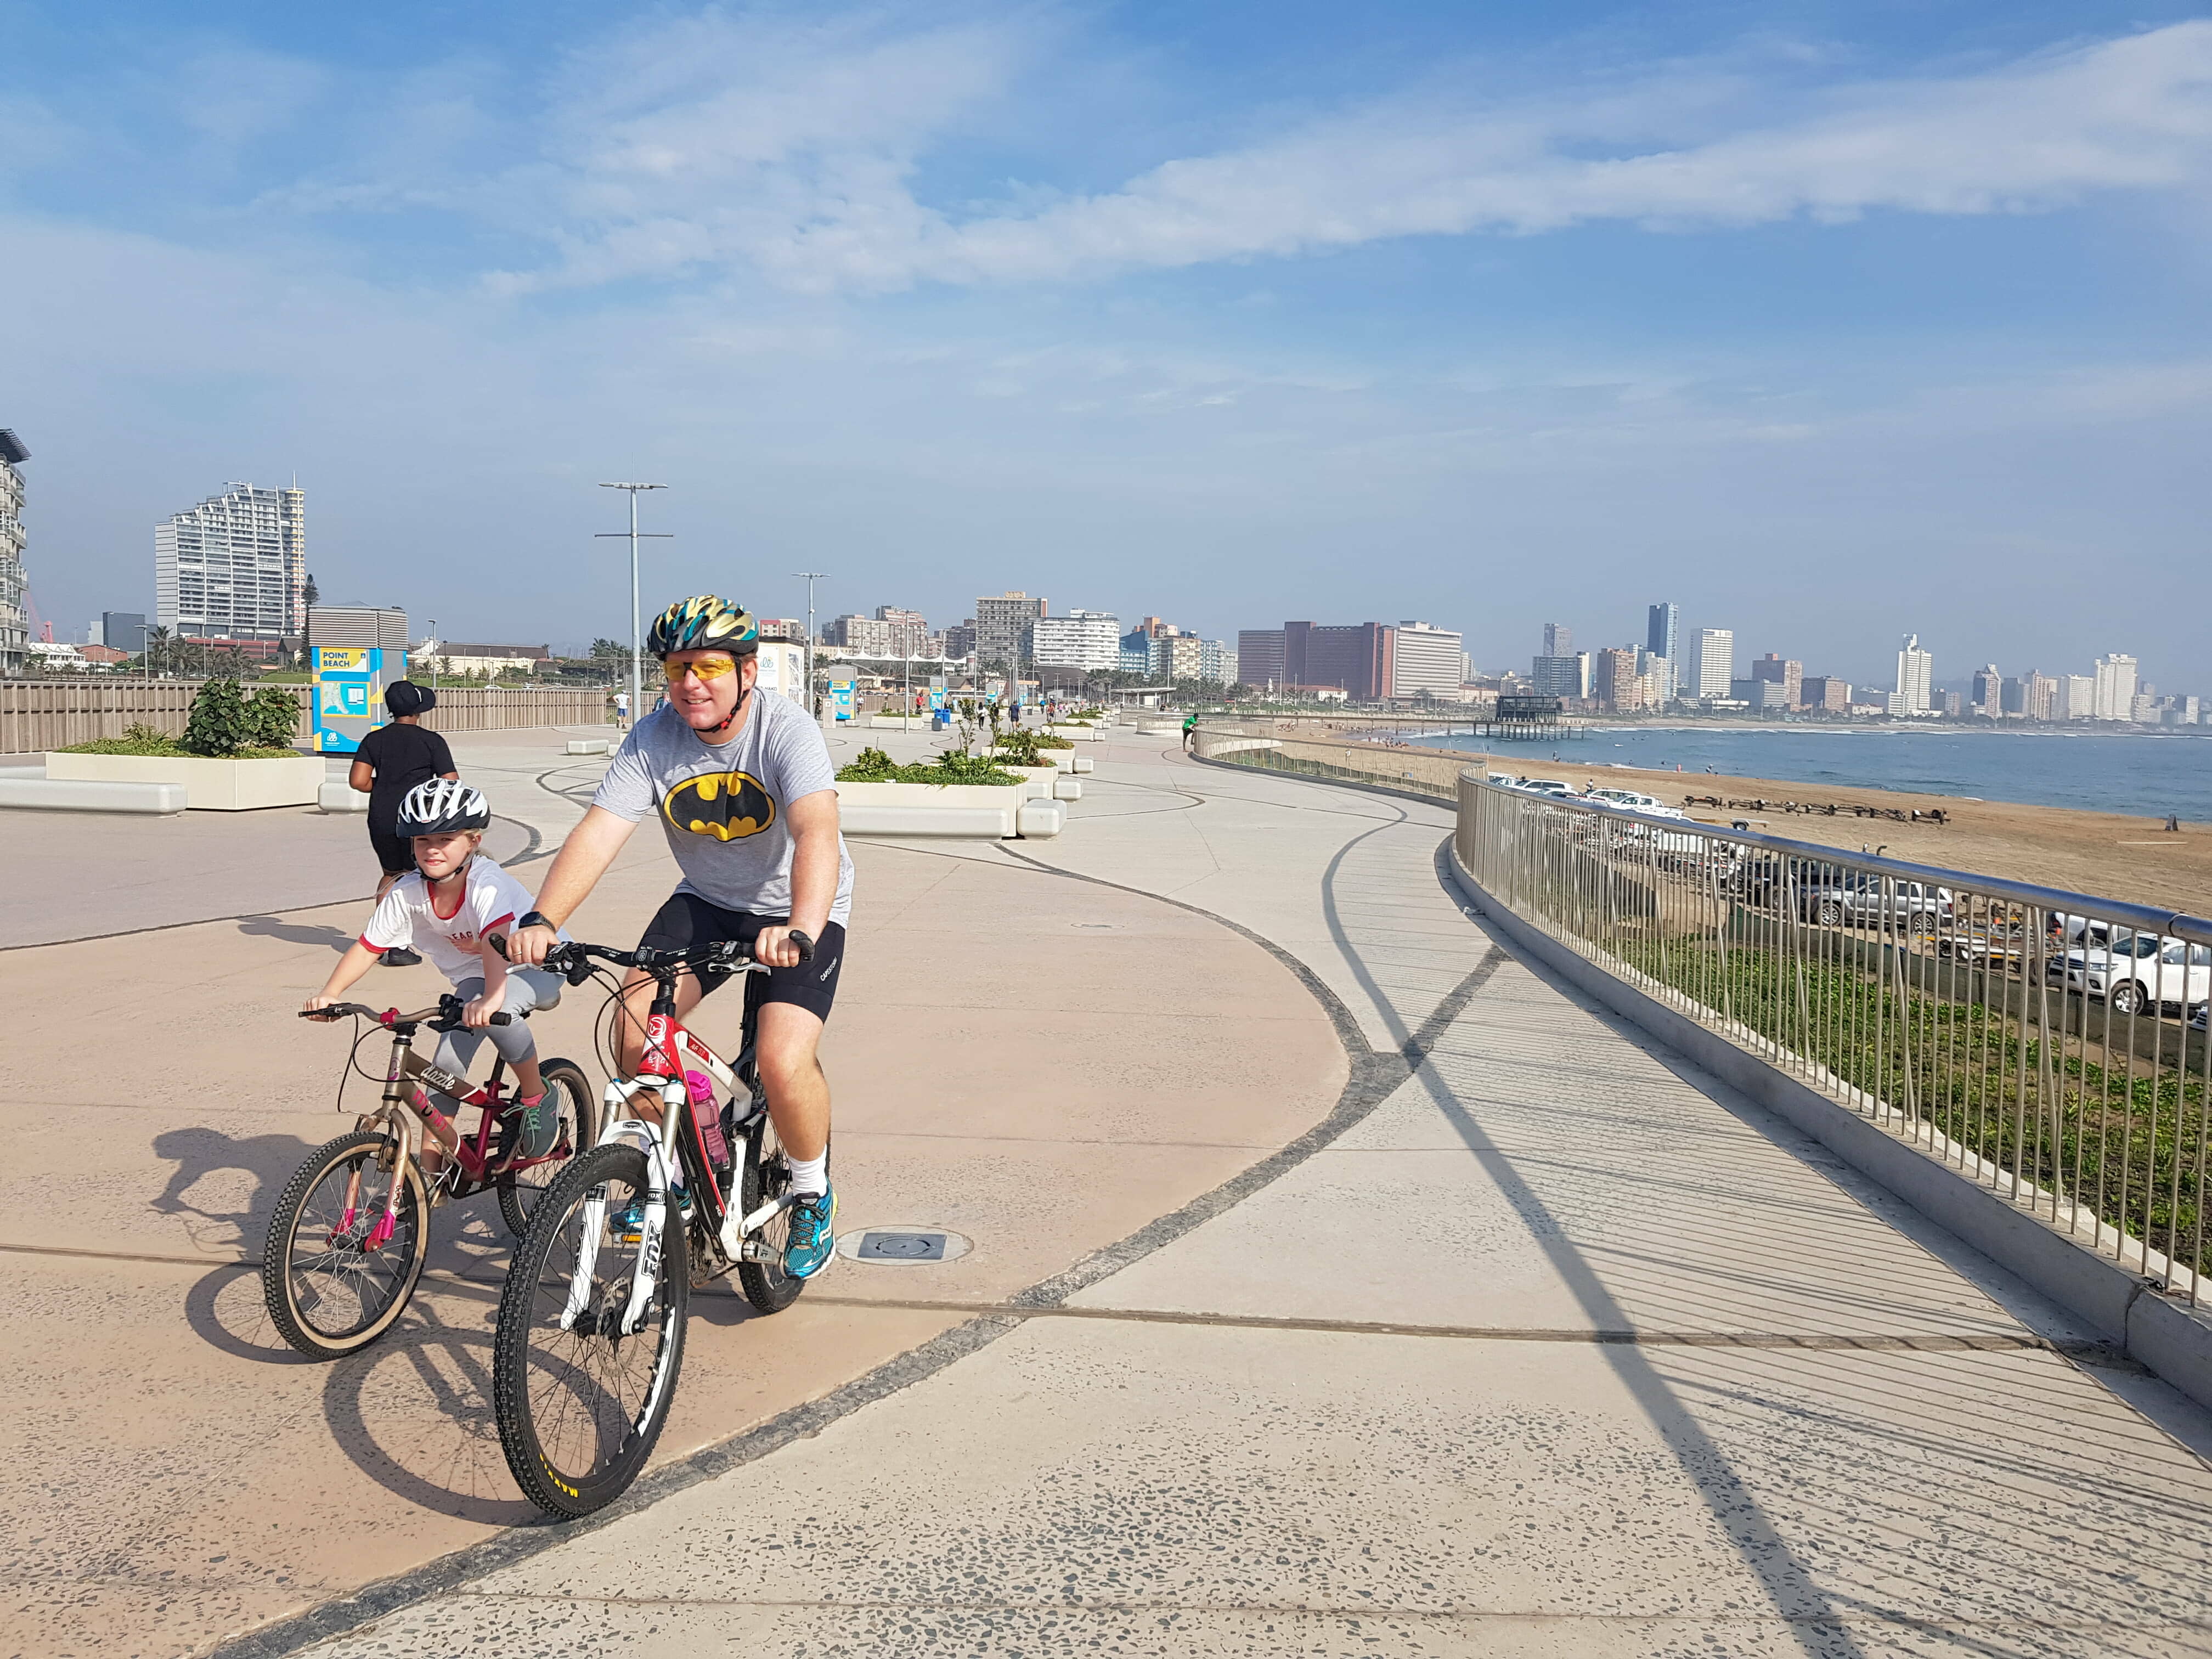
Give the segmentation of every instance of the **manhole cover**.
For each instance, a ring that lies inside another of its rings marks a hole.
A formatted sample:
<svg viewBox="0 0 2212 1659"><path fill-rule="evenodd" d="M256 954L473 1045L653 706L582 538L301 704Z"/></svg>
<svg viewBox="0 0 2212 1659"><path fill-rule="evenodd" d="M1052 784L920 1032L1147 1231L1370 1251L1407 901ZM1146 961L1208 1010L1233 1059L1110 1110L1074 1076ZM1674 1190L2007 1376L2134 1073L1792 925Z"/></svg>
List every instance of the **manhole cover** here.
<svg viewBox="0 0 2212 1659"><path fill-rule="evenodd" d="M879 1227L846 1234L838 1240L838 1252L849 1260L881 1265L934 1265L958 1259L972 1249L972 1242L962 1235L938 1227L915 1225Z"/></svg>
<svg viewBox="0 0 2212 1659"><path fill-rule="evenodd" d="M940 1261L944 1258L945 1241L942 1234L872 1232L864 1235L857 1254L862 1260Z"/></svg>

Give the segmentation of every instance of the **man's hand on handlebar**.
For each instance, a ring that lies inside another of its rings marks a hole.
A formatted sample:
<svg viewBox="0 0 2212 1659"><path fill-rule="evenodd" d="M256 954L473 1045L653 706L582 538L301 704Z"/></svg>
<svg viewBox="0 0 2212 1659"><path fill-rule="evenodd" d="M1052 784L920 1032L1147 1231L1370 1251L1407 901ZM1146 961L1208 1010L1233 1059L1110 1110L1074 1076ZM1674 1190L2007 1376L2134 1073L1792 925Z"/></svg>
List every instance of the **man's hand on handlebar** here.
<svg viewBox="0 0 2212 1659"><path fill-rule="evenodd" d="M752 946L752 955L757 962L772 968L789 968L811 957L813 944L811 938L805 932L787 925L763 927Z"/></svg>
<svg viewBox="0 0 2212 1659"><path fill-rule="evenodd" d="M520 966L538 967L543 965L548 954L560 942L556 930L548 926L533 925L519 927L506 938L504 952L510 963Z"/></svg>

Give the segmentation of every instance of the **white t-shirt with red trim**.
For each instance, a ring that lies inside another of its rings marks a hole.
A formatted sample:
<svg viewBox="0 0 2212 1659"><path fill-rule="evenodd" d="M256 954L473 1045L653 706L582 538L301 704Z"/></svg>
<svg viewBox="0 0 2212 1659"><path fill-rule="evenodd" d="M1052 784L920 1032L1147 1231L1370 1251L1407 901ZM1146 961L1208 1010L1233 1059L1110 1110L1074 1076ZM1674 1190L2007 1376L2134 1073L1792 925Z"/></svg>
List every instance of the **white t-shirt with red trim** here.
<svg viewBox="0 0 2212 1659"><path fill-rule="evenodd" d="M510 928L515 919L533 908L533 900L519 881L493 860L477 853L466 866L463 894L450 915L440 915L422 874L411 872L392 885L378 906L360 938L362 945L378 951L401 946L420 950L455 985L485 975L480 945L485 934Z"/></svg>

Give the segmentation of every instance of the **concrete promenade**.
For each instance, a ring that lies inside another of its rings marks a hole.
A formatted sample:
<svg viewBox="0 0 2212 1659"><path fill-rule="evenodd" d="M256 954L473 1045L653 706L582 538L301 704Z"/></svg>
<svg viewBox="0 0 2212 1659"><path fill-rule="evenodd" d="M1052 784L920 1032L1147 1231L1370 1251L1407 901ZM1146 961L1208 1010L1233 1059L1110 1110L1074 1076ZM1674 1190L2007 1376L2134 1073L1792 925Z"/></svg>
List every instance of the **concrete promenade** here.
<svg viewBox="0 0 2212 1659"><path fill-rule="evenodd" d="M2212 1652L2212 1425L2160 1383L2118 1367L2045 1303L1762 1113L1512 958L1438 879L1443 808L1188 762L1162 743L1116 734L1057 841L862 846L853 973L832 1028L844 1225L934 1223L973 1237L975 1253L944 1267L840 1265L775 1321L702 1297L670 1438L635 1502L592 1527L522 1525L483 1401L490 1304L506 1255L495 1215L441 1216L437 1271L407 1329L356 1360L312 1367L272 1348L242 1256L283 1172L339 1123L317 1099L337 1072L330 1036L264 1016L321 970L345 909L11 952L0 963L14 1030L0 1082L15 1128L4 1168L9 1327L26 1334L6 1388L8 1606L0 1652L107 1653L225 1650L337 1653L1275 1654L2185 1654ZM670 884L665 854L630 852L579 931L619 937ZM493 799L549 843L574 811L524 763ZM135 999L89 1057L67 1034L103 986ZM585 1048L574 1005L550 1016L545 1047Z"/></svg>

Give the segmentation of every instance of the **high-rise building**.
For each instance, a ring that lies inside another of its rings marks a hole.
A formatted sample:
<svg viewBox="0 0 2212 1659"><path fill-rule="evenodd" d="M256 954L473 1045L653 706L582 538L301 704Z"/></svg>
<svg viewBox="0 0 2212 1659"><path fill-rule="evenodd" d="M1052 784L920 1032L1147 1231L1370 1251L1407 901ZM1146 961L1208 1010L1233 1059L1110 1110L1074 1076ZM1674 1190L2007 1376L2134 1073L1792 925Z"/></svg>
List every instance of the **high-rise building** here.
<svg viewBox="0 0 2212 1659"><path fill-rule="evenodd" d="M1286 659L1296 656L1296 664L1286 661L1286 667L1297 676L1295 683L1309 688L1341 688L1352 701L1373 702L1388 697L1392 682L1395 629L1374 623L1338 625L1285 623Z"/></svg>
<svg viewBox="0 0 2212 1659"><path fill-rule="evenodd" d="M2095 660L2091 717L2102 720L2127 720L2133 718L2133 702L2137 691L2137 661L2133 656L2114 653Z"/></svg>
<svg viewBox="0 0 2212 1659"><path fill-rule="evenodd" d="M1850 684L1833 676L1803 677L1801 684L1802 706L1808 709L1832 713L1842 713L1850 706L1852 689Z"/></svg>
<svg viewBox="0 0 2212 1659"><path fill-rule="evenodd" d="M896 629L889 622L848 613L835 619L823 629L823 643L848 649L864 657L893 658L915 653L900 652L896 642Z"/></svg>
<svg viewBox="0 0 2212 1659"><path fill-rule="evenodd" d="M1648 607L1646 651L1653 657L1663 659L1664 666L1658 671L1662 695L1657 700L1662 707L1675 700L1680 683L1680 608L1674 603L1658 603Z"/></svg>
<svg viewBox="0 0 2212 1659"><path fill-rule="evenodd" d="M143 654L146 649L147 620L143 613L103 612L98 624L96 642L132 655Z"/></svg>
<svg viewBox="0 0 2212 1659"><path fill-rule="evenodd" d="M1978 669L1972 677L1969 701L1973 712L1993 718L2007 714L2021 714L2022 709L2005 702L2005 688L2019 682L2006 680L1994 664Z"/></svg>
<svg viewBox="0 0 2212 1659"><path fill-rule="evenodd" d="M969 618L947 628L943 636L943 654L950 658L964 659L975 654L977 641L977 628L974 618Z"/></svg>
<svg viewBox="0 0 2212 1659"><path fill-rule="evenodd" d="M1779 706L1794 708L1802 704L1802 665L1800 660L1781 659L1778 653L1769 653L1751 663L1751 679L1755 682L1780 684L1784 689ZM1753 701L1766 702L1762 698Z"/></svg>
<svg viewBox="0 0 2212 1659"><path fill-rule="evenodd" d="M1000 596L978 599L975 603L975 654L988 665L1028 660L1032 650L1031 629L1035 620L1046 613L1047 602L1042 597L1032 598L1019 591L1010 591Z"/></svg>
<svg viewBox="0 0 2212 1659"><path fill-rule="evenodd" d="M1238 683L1238 659L1237 651L1219 639L1202 641L1200 678L1228 685Z"/></svg>
<svg viewBox="0 0 2212 1659"><path fill-rule="evenodd" d="M233 483L226 490L155 526L155 582L159 623L180 637L273 642L301 635L305 626L304 492L298 489L262 489L246 483Z"/></svg>
<svg viewBox="0 0 2212 1659"><path fill-rule="evenodd" d="M2094 718L2097 678L2092 675L2069 675L2063 677L2063 688L2060 700L2061 712L2058 718L2069 720L2083 720Z"/></svg>
<svg viewBox="0 0 2212 1659"><path fill-rule="evenodd" d="M928 648L928 631L924 616L919 611L889 605L878 605L872 619L889 627L890 655L902 658L938 654Z"/></svg>
<svg viewBox="0 0 2212 1659"><path fill-rule="evenodd" d="M2063 682L2057 677L2045 675L2030 668L2021 678L2021 714L2027 719L2047 721L2061 718L2060 710L2064 691Z"/></svg>
<svg viewBox="0 0 2212 1659"><path fill-rule="evenodd" d="M1932 653L1919 648L1917 634L1905 635L1897 659L1896 711L1909 715L1932 710Z"/></svg>
<svg viewBox="0 0 2212 1659"><path fill-rule="evenodd" d="M1705 628L1695 631L1692 668L1694 673L1695 693L1699 698L1727 699L1734 675L1734 635L1732 629Z"/></svg>
<svg viewBox="0 0 2212 1659"><path fill-rule="evenodd" d="M1237 652L1238 680L1240 684L1266 689L1280 689L1286 684L1284 662L1285 631L1279 628L1273 629L1239 630Z"/></svg>
<svg viewBox="0 0 2212 1659"><path fill-rule="evenodd" d="M12 430L0 427L0 674L19 674L24 667L28 641L27 617L24 602L26 578L21 559L27 540L21 517L25 499L25 483L19 468L30 453Z"/></svg>
<svg viewBox="0 0 2212 1659"><path fill-rule="evenodd" d="M1118 617L1110 613L1078 609L1057 617L1040 616L1031 623L1033 659L1037 665L1109 672L1119 668L1121 634Z"/></svg>
<svg viewBox="0 0 2212 1659"><path fill-rule="evenodd" d="M1541 655L1555 657L1572 654L1571 631L1568 626L1554 623L1547 623L1543 625Z"/></svg>
<svg viewBox="0 0 2212 1659"><path fill-rule="evenodd" d="M1418 696L1425 691L1433 696L1456 696L1463 682L1462 636L1458 631L1442 629L1427 622L1404 620L1395 629L1391 656L1391 674L1386 695L1394 697Z"/></svg>
<svg viewBox="0 0 2212 1659"><path fill-rule="evenodd" d="M1601 649L1595 654L1594 696L1616 712L1635 712L1645 708L1645 684L1638 669L1638 650L1632 647Z"/></svg>
<svg viewBox="0 0 2212 1659"><path fill-rule="evenodd" d="M1559 656L1536 656L1532 662L1531 681L1534 692L1539 696L1587 700L1592 694L1592 655L1588 652Z"/></svg>

